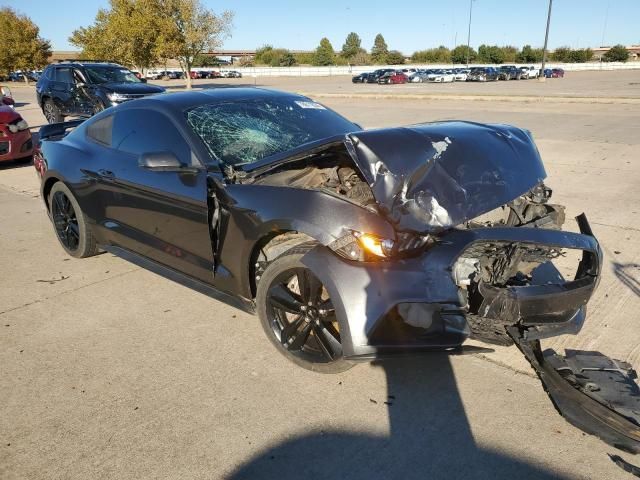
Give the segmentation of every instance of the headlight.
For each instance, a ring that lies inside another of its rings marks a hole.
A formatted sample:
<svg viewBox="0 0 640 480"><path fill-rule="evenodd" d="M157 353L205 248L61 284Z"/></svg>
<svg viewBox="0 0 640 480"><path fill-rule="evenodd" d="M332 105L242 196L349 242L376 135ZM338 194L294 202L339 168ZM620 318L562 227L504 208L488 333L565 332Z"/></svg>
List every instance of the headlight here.
<svg viewBox="0 0 640 480"><path fill-rule="evenodd" d="M358 261L377 261L399 257L405 257L422 252L427 246L435 242L431 236L421 236L403 233L398 235L397 239L386 239L372 234L355 231L350 231L349 233L330 244L329 247L336 253L346 259Z"/></svg>
<svg viewBox="0 0 640 480"><path fill-rule="evenodd" d="M125 101L129 98L126 95L118 93L110 93L106 96L113 102L120 102Z"/></svg>

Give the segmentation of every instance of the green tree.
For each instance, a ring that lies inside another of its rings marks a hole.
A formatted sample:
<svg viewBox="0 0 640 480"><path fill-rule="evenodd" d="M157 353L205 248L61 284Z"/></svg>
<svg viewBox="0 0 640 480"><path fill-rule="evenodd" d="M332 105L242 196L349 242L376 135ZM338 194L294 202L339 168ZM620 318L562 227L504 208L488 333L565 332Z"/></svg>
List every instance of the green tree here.
<svg viewBox="0 0 640 480"><path fill-rule="evenodd" d="M325 66L334 64L334 59L335 53L332 45L326 37L321 39L319 46L316 48L313 61L314 65Z"/></svg>
<svg viewBox="0 0 640 480"><path fill-rule="evenodd" d="M315 52L298 52L293 54L294 58L296 59L296 63L300 65L310 65L314 64Z"/></svg>
<svg viewBox="0 0 640 480"><path fill-rule="evenodd" d="M191 88L191 80L190 73L194 57L204 52L214 50L222 45L222 41L230 35L233 18L233 12L227 11L217 14L205 7L200 0L146 0L152 2L160 2L162 9L157 14L161 23L158 37L159 41L157 50L162 58L172 58L177 59L185 76L187 90Z"/></svg>
<svg viewBox="0 0 640 480"><path fill-rule="evenodd" d="M451 53L449 49L442 45L437 48L435 48L419 51L414 52L411 58L412 62L419 63L438 63L443 64L451 62Z"/></svg>
<svg viewBox="0 0 640 480"><path fill-rule="evenodd" d="M569 62L574 63L583 63L587 62L591 60L593 56L593 51L588 48L586 49L580 49L572 50L569 55Z"/></svg>
<svg viewBox="0 0 640 480"><path fill-rule="evenodd" d="M610 48L602 57L603 61L610 62L618 61L621 62L626 62L629 56L629 52L623 45L619 44Z"/></svg>
<svg viewBox="0 0 640 480"><path fill-rule="evenodd" d="M345 42L342 47L341 54L344 58L350 59L362 51L364 51L361 46L361 40L357 33L351 31L346 38Z"/></svg>
<svg viewBox="0 0 640 480"><path fill-rule="evenodd" d="M217 57L210 55L200 54L194 57L193 66L198 67L211 67L218 66L220 63Z"/></svg>
<svg viewBox="0 0 640 480"><path fill-rule="evenodd" d="M387 63L388 47L386 43L382 34L377 34L374 40L374 44L371 50L371 56L374 63L379 64L383 64Z"/></svg>
<svg viewBox="0 0 640 480"><path fill-rule="evenodd" d="M452 63L461 64L467 63L467 58L470 63L475 62L478 56L477 52L471 47L467 47L466 45L460 45L451 50L451 59Z"/></svg>
<svg viewBox="0 0 640 480"><path fill-rule="evenodd" d="M405 63L405 57L400 51L396 50L391 50L387 55L386 60L388 64L393 65L400 65Z"/></svg>
<svg viewBox="0 0 640 480"><path fill-rule="evenodd" d="M495 46L483 45L485 44L479 46L478 51L478 61L482 63L500 64L504 63L505 59L505 53L500 47L493 45Z"/></svg>
<svg viewBox="0 0 640 480"><path fill-rule="evenodd" d="M550 57L553 61L565 63L570 61L571 51L571 47L558 47L551 53Z"/></svg>
<svg viewBox="0 0 640 480"><path fill-rule="evenodd" d="M149 32L159 32L162 26L162 22L158 14L162 9L160 0L110 0L109 8L98 10L93 24L87 27L81 27L74 31L69 38L70 43L82 49L81 56L94 59L115 61L127 65L132 65L141 70L147 69L159 61L157 35L150 35Z"/></svg>
<svg viewBox="0 0 640 480"><path fill-rule="evenodd" d="M372 64L372 60L371 55L362 49L363 50L359 52L354 56L350 59L351 64L356 65L370 65Z"/></svg>
<svg viewBox="0 0 640 480"><path fill-rule="evenodd" d="M197 58L204 52L214 50L230 32L233 16L232 12L226 11L219 15L205 8L199 0L110 0L109 8L99 10L92 25L75 30L69 39L70 43L82 49L82 55L91 58L117 61L126 65L133 65L142 70L173 57L178 60L185 75L187 88L191 88L190 70Z"/></svg>
<svg viewBox="0 0 640 480"><path fill-rule="evenodd" d="M273 46L267 44L257 49L255 55L254 59L256 64L270 64L273 50Z"/></svg>
<svg viewBox="0 0 640 480"><path fill-rule="evenodd" d="M525 45L522 49L516 56L515 62L520 63L534 63L541 62L543 55L542 49L534 49L529 45Z"/></svg>
<svg viewBox="0 0 640 480"><path fill-rule="evenodd" d="M27 16L16 13L12 8L0 8L0 46L0 72L6 74L12 71L19 70L25 71L38 69L47 64L47 60L51 53L50 43L39 36L39 28ZM24 80L28 82L26 75Z"/></svg>
<svg viewBox="0 0 640 480"><path fill-rule="evenodd" d="M516 62L516 58L518 53L518 49L516 47L512 46L502 46L504 47L500 47L503 53L505 63L512 63Z"/></svg>

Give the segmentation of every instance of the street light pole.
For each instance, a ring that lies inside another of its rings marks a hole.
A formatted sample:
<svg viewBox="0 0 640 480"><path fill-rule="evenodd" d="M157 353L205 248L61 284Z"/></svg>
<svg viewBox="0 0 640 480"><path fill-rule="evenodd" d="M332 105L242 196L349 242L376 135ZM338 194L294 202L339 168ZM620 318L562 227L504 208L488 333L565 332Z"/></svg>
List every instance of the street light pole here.
<svg viewBox="0 0 640 480"><path fill-rule="evenodd" d="M470 0L469 16L468 35L467 47L466 64L467 68L469 67L470 47L470 34L471 28L472 8L473 0Z"/></svg>
<svg viewBox="0 0 640 480"><path fill-rule="evenodd" d="M541 70L539 78L539 81L544 82L545 80L544 72L546 63L547 55L547 49L549 30L550 22L552 7L552 0L549 0L548 14L546 28L545 38L543 50L543 56Z"/></svg>

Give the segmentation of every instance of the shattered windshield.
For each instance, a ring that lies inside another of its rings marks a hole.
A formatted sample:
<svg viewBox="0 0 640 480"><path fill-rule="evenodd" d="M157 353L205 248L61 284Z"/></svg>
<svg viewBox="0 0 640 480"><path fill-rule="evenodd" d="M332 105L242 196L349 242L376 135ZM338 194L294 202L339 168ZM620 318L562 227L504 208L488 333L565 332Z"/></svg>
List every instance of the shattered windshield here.
<svg viewBox="0 0 640 480"><path fill-rule="evenodd" d="M201 105L186 112L188 124L204 142L213 158L232 165L252 163L272 155L290 150L306 143L337 135L360 130L358 126L350 122L336 113L313 101L300 99L262 99L258 100Z"/></svg>
<svg viewBox="0 0 640 480"><path fill-rule="evenodd" d="M84 67L91 82L95 84L112 83L140 83L140 80L129 70L121 67L99 66Z"/></svg>

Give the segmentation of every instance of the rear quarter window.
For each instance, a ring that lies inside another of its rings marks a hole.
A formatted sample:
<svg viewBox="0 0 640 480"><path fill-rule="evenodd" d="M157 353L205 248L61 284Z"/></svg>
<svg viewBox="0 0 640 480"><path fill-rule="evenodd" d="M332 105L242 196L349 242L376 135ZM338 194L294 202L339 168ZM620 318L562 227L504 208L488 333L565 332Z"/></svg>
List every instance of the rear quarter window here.
<svg viewBox="0 0 640 480"><path fill-rule="evenodd" d="M113 118L113 114L94 121L89 125L87 126L86 133L87 137L100 144L106 146L111 146L112 142Z"/></svg>

